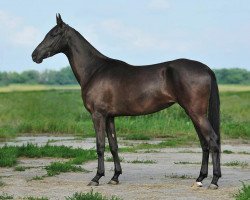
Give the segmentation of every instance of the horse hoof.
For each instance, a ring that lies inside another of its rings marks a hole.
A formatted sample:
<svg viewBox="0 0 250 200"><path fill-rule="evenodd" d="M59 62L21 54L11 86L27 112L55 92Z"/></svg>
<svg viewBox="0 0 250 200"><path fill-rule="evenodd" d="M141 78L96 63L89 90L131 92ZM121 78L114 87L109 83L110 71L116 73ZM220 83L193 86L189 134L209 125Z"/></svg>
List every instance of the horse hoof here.
<svg viewBox="0 0 250 200"><path fill-rule="evenodd" d="M209 189L214 190L218 189L218 185L212 184L210 184L208 188Z"/></svg>
<svg viewBox="0 0 250 200"><path fill-rule="evenodd" d="M115 185L119 184L119 181L111 180L108 182L108 184Z"/></svg>
<svg viewBox="0 0 250 200"><path fill-rule="evenodd" d="M100 184L97 182L92 181L86 186L98 186Z"/></svg>
<svg viewBox="0 0 250 200"><path fill-rule="evenodd" d="M202 182L196 182L191 186L194 188L198 188L203 186Z"/></svg>

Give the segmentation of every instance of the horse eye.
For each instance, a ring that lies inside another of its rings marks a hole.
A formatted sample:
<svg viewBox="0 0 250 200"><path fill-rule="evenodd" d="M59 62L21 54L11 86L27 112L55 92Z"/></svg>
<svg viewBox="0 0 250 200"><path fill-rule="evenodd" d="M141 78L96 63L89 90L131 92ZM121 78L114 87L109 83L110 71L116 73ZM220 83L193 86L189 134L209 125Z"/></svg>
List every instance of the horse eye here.
<svg viewBox="0 0 250 200"><path fill-rule="evenodd" d="M54 37L55 36L59 34L59 32L60 31L57 30L53 31L50 35Z"/></svg>

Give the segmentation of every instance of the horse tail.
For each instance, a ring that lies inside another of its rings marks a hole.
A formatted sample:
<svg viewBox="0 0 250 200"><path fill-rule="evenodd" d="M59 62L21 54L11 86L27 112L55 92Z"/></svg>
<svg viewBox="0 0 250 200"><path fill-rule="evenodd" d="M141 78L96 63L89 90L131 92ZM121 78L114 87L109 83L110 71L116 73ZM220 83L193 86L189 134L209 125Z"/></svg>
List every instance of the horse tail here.
<svg viewBox="0 0 250 200"><path fill-rule="evenodd" d="M215 75L212 71L211 78L211 88L209 102L208 119L214 131L217 136L217 143L219 146L220 149L221 140L220 142L220 138L220 102L218 86Z"/></svg>

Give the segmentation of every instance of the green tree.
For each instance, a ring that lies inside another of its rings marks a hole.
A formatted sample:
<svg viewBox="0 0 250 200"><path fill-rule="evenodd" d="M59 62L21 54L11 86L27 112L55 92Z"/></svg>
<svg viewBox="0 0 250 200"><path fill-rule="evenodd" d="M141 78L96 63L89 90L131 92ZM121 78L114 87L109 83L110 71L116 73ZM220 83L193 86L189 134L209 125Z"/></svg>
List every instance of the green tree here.
<svg viewBox="0 0 250 200"><path fill-rule="evenodd" d="M29 71L25 71L20 74L24 82L22 83L33 84L38 83L39 81L39 72L35 70L27 70Z"/></svg>

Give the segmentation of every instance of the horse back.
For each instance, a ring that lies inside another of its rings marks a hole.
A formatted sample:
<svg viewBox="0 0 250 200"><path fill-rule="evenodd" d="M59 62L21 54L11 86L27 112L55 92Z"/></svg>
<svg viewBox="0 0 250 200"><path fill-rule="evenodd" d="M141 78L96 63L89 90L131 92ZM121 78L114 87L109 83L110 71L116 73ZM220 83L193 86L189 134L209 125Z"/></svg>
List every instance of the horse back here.
<svg viewBox="0 0 250 200"><path fill-rule="evenodd" d="M146 66L133 66L126 63L117 61L109 62L105 65L91 81L88 87L87 91L85 91L83 97L84 103L88 110L91 112L98 109L98 112L103 112L114 116L125 115L138 115L152 113L167 107L178 101L179 94L185 81L190 85L191 81L185 79L195 72L194 71L198 72L203 71L195 68L203 68L192 61L186 60L178 60Z"/></svg>

